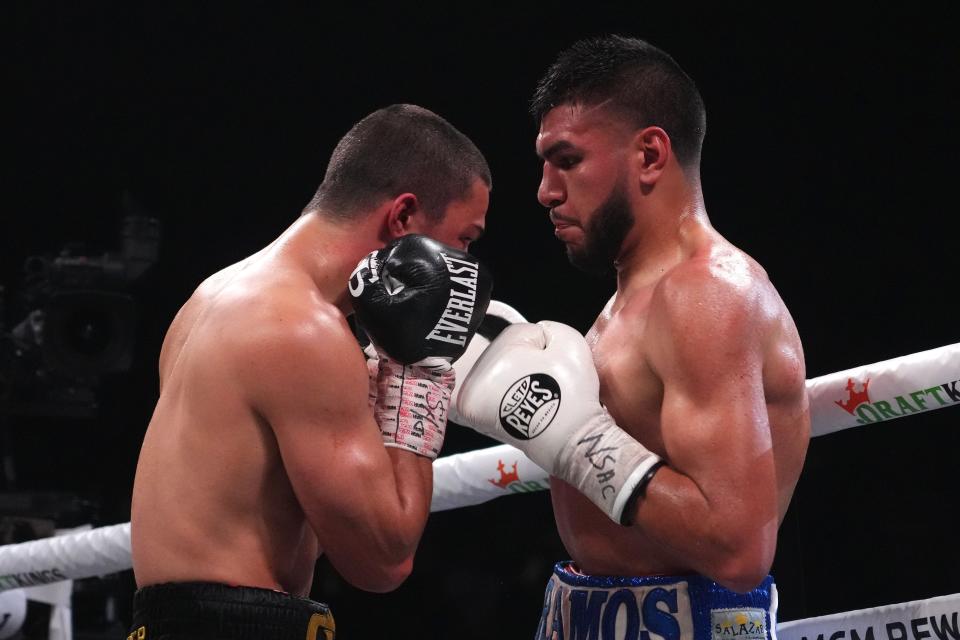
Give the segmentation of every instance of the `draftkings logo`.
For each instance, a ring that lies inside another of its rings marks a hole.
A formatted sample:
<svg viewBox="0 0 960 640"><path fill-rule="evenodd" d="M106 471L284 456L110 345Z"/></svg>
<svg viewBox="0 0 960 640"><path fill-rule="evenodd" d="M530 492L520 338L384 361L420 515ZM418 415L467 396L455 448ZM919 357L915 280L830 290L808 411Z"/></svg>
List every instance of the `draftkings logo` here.
<svg viewBox="0 0 960 640"><path fill-rule="evenodd" d="M505 471L505 466L502 460L498 460L498 465L497 469L500 474L500 478L495 480L489 478L489 482L501 488L506 489L511 484L515 482L519 482L519 475L517 471L518 463L514 462L512 466L512 471L508 472Z"/></svg>
<svg viewBox="0 0 960 640"><path fill-rule="evenodd" d="M508 490L514 493L524 493L545 490L549 488L546 484L537 480L533 480L521 481L518 471L518 461L513 462L511 470L507 472L507 468L502 460L498 460L497 470L499 473L499 478L493 479L487 478L490 483L502 489Z"/></svg>
<svg viewBox="0 0 960 640"><path fill-rule="evenodd" d="M0 575L0 587L5 588L20 588L52 583L68 579L59 568L52 568L54 569Z"/></svg>
<svg viewBox="0 0 960 640"><path fill-rule="evenodd" d="M890 398L872 401L869 392L870 378L859 384L849 377L846 388L847 398L843 400L836 400L835 403L850 414L856 417L859 424L868 424L887 420L955 404L960 403L960 380L955 380Z"/></svg>

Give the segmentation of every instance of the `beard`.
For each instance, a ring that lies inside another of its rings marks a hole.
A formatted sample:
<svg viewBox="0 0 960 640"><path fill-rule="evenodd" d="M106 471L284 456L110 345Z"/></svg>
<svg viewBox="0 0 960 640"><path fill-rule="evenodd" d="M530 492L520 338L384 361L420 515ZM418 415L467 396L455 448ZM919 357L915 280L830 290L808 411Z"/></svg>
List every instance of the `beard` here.
<svg viewBox="0 0 960 640"><path fill-rule="evenodd" d="M571 264L581 270L594 275L605 275L612 272L623 242L634 223L634 219L623 181L619 181L607 198L594 212L584 230L584 242L582 247L575 249L567 246L567 256Z"/></svg>

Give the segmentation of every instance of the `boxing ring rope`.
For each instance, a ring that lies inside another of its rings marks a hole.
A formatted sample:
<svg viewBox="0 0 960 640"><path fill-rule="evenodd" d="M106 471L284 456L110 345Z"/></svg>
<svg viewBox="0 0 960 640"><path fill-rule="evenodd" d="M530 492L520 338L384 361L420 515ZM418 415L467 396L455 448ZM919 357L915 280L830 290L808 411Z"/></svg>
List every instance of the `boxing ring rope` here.
<svg viewBox="0 0 960 640"><path fill-rule="evenodd" d="M817 377L806 381L810 406L811 438L842 430L960 404L960 343L949 345ZM524 493L548 488L548 474L509 444L489 448L443 457L434 462L434 488L431 512L478 504L509 493ZM4 566L0 559L0 574Z"/></svg>
<svg viewBox="0 0 960 640"><path fill-rule="evenodd" d="M806 384L810 403L811 437L908 416L960 404L960 343L949 345L810 379ZM0 591L110 574L132 568L129 522L55 537L0 546ZM440 458L434 462L434 491L430 511L439 511L478 504L501 496L549 489L547 473L510 445L501 445ZM917 635L918 627L929 626L928 636L942 640L960 640L960 593L949 596L785 623L776 627L781 640L811 640L824 639L885 637L895 640Z"/></svg>
<svg viewBox="0 0 960 640"><path fill-rule="evenodd" d="M960 342L921 352L814 378L807 381L811 418L811 437L960 404ZM129 522L68 535L0 546L0 590L103 575L131 568ZM434 489L430 511L440 511L478 504L501 496L548 489L548 475L518 450L507 444L438 458L434 464Z"/></svg>

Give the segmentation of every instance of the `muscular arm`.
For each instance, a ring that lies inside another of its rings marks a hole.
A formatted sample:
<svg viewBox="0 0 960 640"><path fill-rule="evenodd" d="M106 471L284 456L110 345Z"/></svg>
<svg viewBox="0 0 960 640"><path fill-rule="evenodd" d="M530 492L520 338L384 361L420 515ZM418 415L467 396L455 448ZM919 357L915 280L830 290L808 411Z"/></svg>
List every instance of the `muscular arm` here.
<svg viewBox="0 0 960 640"><path fill-rule="evenodd" d="M745 591L757 585L768 572L774 556L778 523L777 481L762 377L764 328L769 318L761 288L714 273L703 266L664 280L652 301L646 341L650 364L663 382L663 400L660 418L668 466L659 470L635 506L634 523L647 535L695 569L734 590Z"/></svg>
<svg viewBox="0 0 960 640"><path fill-rule="evenodd" d="M256 391L253 405L274 430L286 472L306 516L333 566L348 582L361 589L380 592L397 588L412 570L413 557L428 516L432 487L431 460L403 450L385 448L368 405L368 377L361 352L342 318L315 319L298 328L286 328L272 339L264 341L257 380L251 381Z"/></svg>

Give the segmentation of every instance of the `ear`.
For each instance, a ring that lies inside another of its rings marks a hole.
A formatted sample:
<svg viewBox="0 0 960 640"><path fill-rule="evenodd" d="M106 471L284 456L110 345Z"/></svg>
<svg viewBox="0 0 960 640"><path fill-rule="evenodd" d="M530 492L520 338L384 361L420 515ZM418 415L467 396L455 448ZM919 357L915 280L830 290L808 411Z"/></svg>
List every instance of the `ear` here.
<svg viewBox="0 0 960 640"><path fill-rule="evenodd" d="M672 154L672 146L669 136L661 127L651 126L643 129L636 133L634 140L634 146L638 162L639 178L641 185L651 187L659 180Z"/></svg>
<svg viewBox="0 0 960 640"><path fill-rule="evenodd" d="M386 226L389 238L392 239L413 233L419 232L423 216L418 199L414 194L407 192L399 195L390 202L388 208L386 216Z"/></svg>

